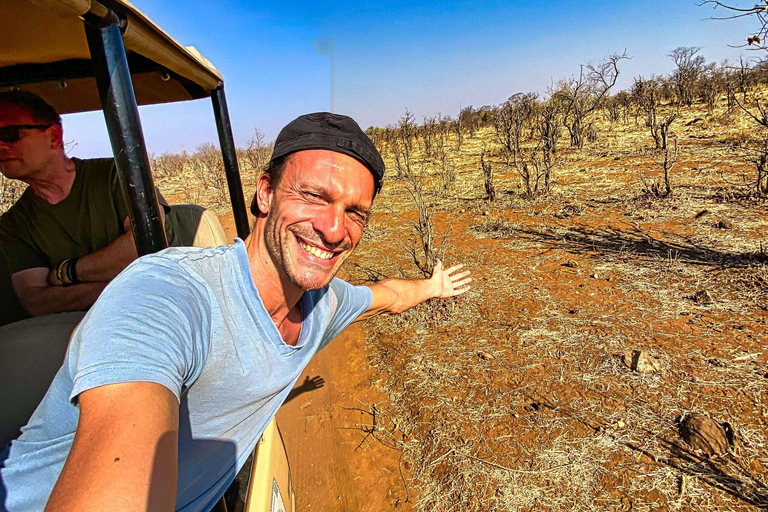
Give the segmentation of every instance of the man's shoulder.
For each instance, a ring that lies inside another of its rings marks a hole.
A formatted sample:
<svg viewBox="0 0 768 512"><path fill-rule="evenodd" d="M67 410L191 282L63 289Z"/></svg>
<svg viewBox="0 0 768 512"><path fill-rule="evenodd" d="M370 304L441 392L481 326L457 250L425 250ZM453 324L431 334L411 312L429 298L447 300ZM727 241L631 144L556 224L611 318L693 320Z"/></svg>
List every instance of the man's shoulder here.
<svg viewBox="0 0 768 512"><path fill-rule="evenodd" d="M156 253L143 256L134 261L126 270L131 269L132 272L145 272L151 269L163 269L159 271L173 271L186 275L185 279L192 279L198 281L203 281L220 279L225 277L222 273L222 267L234 267L238 272L241 265L238 263L237 244L225 246L204 248L198 247L171 247Z"/></svg>
<svg viewBox="0 0 768 512"><path fill-rule="evenodd" d="M87 159L71 158L75 165L76 172L87 175L94 174L108 176L117 171L114 158L93 158Z"/></svg>
<svg viewBox="0 0 768 512"><path fill-rule="evenodd" d="M82 159L74 157L72 159L76 167L92 169L90 168L110 168L115 167L115 162L114 158L110 157L90 158L86 159Z"/></svg>

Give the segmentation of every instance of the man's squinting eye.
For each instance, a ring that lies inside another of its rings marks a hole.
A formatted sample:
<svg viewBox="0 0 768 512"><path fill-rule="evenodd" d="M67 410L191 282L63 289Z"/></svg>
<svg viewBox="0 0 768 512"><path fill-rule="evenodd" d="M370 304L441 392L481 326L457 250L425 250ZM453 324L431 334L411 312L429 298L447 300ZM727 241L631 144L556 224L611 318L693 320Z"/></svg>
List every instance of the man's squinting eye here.
<svg viewBox="0 0 768 512"><path fill-rule="evenodd" d="M363 224L366 222L367 218L367 214L354 210L348 210L348 213L353 220L358 223Z"/></svg>
<svg viewBox="0 0 768 512"><path fill-rule="evenodd" d="M315 193L307 191L304 191L303 194L305 197L311 200L319 201L323 201L324 199L322 195Z"/></svg>

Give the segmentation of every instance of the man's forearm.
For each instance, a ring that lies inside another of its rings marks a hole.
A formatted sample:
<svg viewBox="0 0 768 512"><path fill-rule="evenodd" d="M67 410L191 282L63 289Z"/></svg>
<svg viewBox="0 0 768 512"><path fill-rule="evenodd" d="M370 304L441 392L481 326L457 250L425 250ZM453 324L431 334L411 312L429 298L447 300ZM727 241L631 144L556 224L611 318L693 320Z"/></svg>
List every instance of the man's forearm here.
<svg viewBox="0 0 768 512"><path fill-rule="evenodd" d="M109 282L138 257L132 233L128 232L115 239L108 245L100 250L79 259L76 263L76 272L78 280L84 283L99 282Z"/></svg>
<svg viewBox="0 0 768 512"><path fill-rule="evenodd" d="M437 292L435 284L429 280L417 280L387 279L374 284L370 286L374 294L374 298L382 297L375 305L378 311L374 314L399 314L427 300L436 296Z"/></svg>
<svg viewBox="0 0 768 512"><path fill-rule="evenodd" d="M68 286L42 286L27 289L24 294L17 294L23 307L33 316L39 316L70 311L80 311L89 308L96 300L107 283L102 281L93 283L85 283Z"/></svg>
<svg viewBox="0 0 768 512"><path fill-rule="evenodd" d="M456 265L447 269L443 268L442 263L438 260L429 279L417 280L387 279L369 286L373 295L372 303L369 309L356 319L357 322L381 314L396 314L401 313L431 298L450 298L467 292L470 287L471 280L469 271L460 272L463 265Z"/></svg>
<svg viewBox="0 0 768 512"><path fill-rule="evenodd" d="M129 218L124 219L125 233L114 240L108 245L100 250L79 259L76 263L76 271L78 280L82 282L98 282L102 281L109 282L139 256L137 252ZM161 224L165 226L165 213L163 207L159 205Z"/></svg>

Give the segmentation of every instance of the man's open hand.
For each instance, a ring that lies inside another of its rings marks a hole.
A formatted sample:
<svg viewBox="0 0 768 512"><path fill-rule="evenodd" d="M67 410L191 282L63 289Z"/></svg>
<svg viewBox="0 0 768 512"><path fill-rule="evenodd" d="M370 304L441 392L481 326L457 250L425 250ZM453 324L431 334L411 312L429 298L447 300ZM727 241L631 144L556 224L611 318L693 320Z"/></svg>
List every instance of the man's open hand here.
<svg viewBox="0 0 768 512"><path fill-rule="evenodd" d="M443 298L447 298L463 294L470 289L469 283L472 281L469 270L458 272L465 266L462 264L455 265L447 269L444 269L441 261L437 260L430 281L435 287L435 293L434 297Z"/></svg>

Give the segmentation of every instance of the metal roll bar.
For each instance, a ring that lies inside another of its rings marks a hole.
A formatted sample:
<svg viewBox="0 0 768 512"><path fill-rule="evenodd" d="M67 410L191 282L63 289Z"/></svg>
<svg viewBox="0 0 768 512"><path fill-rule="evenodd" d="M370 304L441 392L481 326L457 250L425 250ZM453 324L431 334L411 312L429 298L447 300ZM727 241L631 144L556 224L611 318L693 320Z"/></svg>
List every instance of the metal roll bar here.
<svg viewBox="0 0 768 512"><path fill-rule="evenodd" d="M93 65L93 69L121 184L128 200L131 224L139 256L159 251L167 247L167 240L158 205L142 128L127 58L122 38L125 22L118 14L99 3L94 1L89 12L83 15L86 36ZM244 238L250 234L234 140L222 83L211 95L233 212L238 236Z"/></svg>

